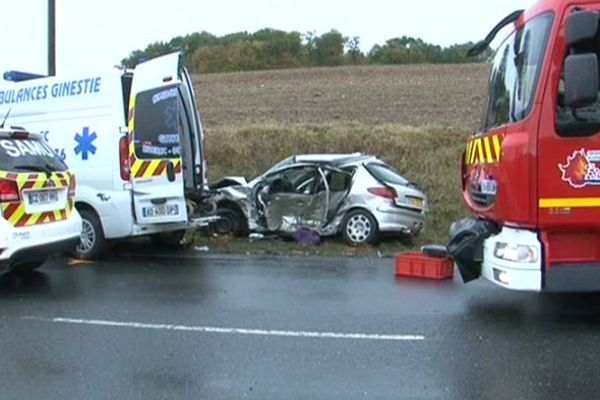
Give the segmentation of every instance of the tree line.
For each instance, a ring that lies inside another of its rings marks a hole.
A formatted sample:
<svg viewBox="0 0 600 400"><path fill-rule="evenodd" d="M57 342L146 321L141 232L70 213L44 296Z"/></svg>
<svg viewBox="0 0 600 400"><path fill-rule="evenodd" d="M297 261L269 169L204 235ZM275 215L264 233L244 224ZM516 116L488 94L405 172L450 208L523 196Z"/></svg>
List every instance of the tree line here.
<svg viewBox="0 0 600 400"><path fill-rule="evenodd" d="M420 39L405 36L388 40L382 45L376 45L366 53L360 49L360 40L358 36L346 37L334 29L319 36L313 31L304 33L283 31L274 29L263 29L253 33L243 32L233 33L219 37L204 31L176 37L167 42L157 42L149 44L144 50L134 50L121 63L130 69L143 60L176 51L182 51L187 67L193 72L200 73L242 71L320 66L329 66L375 64L455 63L462 63L484 60L490 54L474 59L466 57L466 52L473 42L444 47L427 43Z"/></svg>

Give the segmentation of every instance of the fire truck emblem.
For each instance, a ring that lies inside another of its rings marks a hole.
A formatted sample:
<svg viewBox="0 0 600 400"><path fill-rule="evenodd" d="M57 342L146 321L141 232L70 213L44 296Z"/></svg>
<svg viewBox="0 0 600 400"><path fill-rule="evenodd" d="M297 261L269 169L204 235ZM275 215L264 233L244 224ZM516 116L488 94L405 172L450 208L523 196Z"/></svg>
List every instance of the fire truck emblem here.
<svg viewBox="0 0 600 400"><path fill-rule="evenodd" d="M562 180L568 183L575 188L581 188L592 185L600 185L600 169L598 166L600 163L600 150L588 150L582 149L573 152L571 156L567 157L567 162L564 164L559 164L558 167L562 174Z"/></svg>

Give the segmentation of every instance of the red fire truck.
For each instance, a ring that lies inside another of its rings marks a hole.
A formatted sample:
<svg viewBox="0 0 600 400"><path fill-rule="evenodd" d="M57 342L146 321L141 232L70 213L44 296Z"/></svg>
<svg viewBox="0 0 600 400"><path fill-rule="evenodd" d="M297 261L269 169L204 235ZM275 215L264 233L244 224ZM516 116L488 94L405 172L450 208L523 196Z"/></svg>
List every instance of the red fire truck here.
<svg viewBox="0 0 600 400"><path fill-rule="evenodd" d="M496 34L508 26L510 31L496 52L489 82L489 94L481 131L470 137L462 158L461 180L464 202L474 217L452 223L447 251L454 259L465 282L482 277L509 289L533 291L600 291L600 100L598 95L600 39L600 0L542 0L527 10L514 12L499 23L486 38L471 49L472 55L487 49Z"/></svg>

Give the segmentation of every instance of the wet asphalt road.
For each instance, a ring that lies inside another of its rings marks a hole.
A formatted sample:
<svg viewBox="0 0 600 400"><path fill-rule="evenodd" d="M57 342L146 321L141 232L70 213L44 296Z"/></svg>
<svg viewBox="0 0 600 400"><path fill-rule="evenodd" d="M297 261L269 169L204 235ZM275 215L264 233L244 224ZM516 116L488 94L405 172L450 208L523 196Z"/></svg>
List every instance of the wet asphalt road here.
<svg viewBox="0 0 600 400"><path fill-rule="evenodd" d="M482 281L463 286L458 280L437 282L393 278L392 259L327 259L232 257L194 253L162 257L120 252L109 260L88 265L67 266L67 260L56 260L28 277L0 276L0 399L387 399L535 399L596 398L599 392L600 342L600 295L544 295L509 292Z"/></svg>

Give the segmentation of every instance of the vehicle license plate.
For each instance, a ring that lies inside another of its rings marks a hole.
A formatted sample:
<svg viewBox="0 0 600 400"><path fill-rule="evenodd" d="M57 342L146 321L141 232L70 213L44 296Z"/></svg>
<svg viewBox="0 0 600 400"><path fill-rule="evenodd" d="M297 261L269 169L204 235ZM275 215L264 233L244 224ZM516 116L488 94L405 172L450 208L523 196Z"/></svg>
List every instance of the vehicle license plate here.
<svg viewBox="0 0 600 400"><path fill-rule="evenodd" d="M481 193L487 195L496 195L497 191L497 182L494 180L482 180L481 183Z"/></svg>
<svg viewBox="0 0 600 400"><path fill-rule="evenodd" d="M59 201L57 190L51 191L40 191L32 192L28 194L29 204L32 205L45 205L55 203Z"/></svg>
<svg viewBox="0 0 600 400"><path fill-rule="evenodd" d="M172 205L166 205L147 207L143 207L142 211L143 217L152 217L173 216L179 214L179 208L177 204Z"/></svg>
<svg viewBox="0 0 600 400"><path fill-rule="evenodd" d="M411 205L415 207L422 208L424 203L424 200L420 198L414 197L408 197L410 204Z"/></svg>

